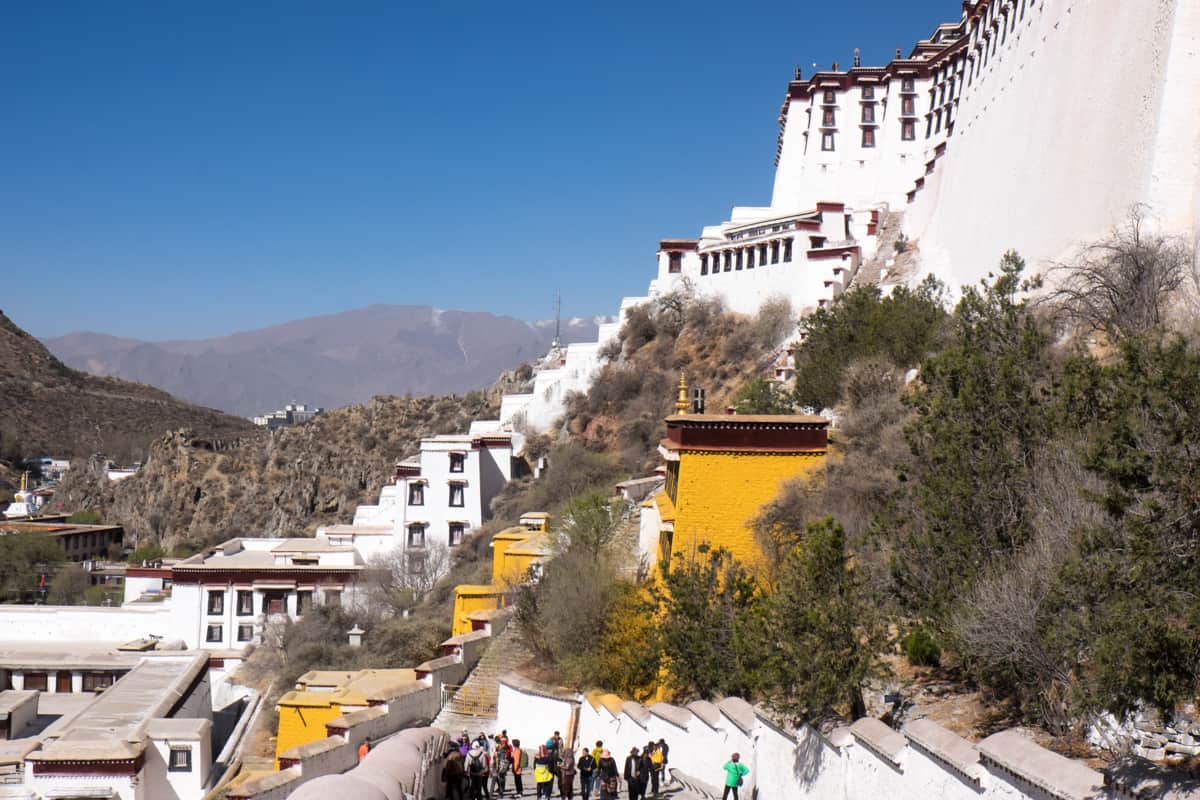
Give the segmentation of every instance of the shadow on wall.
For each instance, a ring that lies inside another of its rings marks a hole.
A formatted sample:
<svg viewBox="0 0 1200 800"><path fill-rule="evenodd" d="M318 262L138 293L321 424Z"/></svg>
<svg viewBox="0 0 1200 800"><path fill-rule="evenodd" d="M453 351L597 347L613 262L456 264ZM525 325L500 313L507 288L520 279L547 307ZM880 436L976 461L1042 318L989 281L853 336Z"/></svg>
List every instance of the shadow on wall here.
<svg viewBox="0 0 1200 800"><path fill-rule="evenodd" d="M821 737L809 735L802 736L796 746L793 767L793 773L799 785L807 789L813 786L822 772L825 753Z"/></svg>

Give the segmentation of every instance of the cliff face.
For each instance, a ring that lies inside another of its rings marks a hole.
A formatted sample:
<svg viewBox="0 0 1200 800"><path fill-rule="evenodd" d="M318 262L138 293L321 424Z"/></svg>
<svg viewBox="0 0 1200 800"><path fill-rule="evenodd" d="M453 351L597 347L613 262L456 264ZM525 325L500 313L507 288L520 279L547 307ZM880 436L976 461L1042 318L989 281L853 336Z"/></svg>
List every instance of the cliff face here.
<svg viewBox="0 0 1200 800"><path fill-rule="evenodd" d="M122 461L139 459L147 446L167 431L188 427L205 437L235 437L254 430L250 422L214 410L187 404L156 388L119 379L97 377L73 370L54 357L40 342L0 314L0 444L4 444L4 455L83 457L102 451Z"/></svg>
<svg viewBox="0 0 1200 800"><path fill-rule="evenodd" d="M191 431L172 432L156 440L140 473L118 483L110 483L96 467L72 470L59 488L54 502L66 510L93 508L101 511L106 521L121 524L136 543L156 542L168 549L180 545L198 547L236 536L310 536L320 524L350 521L357 504L374 503L398 459L415 454L421 437L466 429L471 419L495 416L497 392L437 398L377 397L370 402L328 412L301 426L225 440L202 437Z"/></svg>

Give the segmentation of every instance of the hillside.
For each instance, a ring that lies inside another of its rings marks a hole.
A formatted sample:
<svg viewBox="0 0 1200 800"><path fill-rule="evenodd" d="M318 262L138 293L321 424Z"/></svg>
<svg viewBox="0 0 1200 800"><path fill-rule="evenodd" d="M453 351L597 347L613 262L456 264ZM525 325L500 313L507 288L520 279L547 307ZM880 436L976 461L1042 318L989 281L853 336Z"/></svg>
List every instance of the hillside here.
<svg viewBox="0 0 1200 800"><path fill-rule="evenodd" d="M95 508L101 511L107 521L123 525L128 534L139 543L156 542L168 549L179 546L193 548L236 536L311 536L319 524L350 521L357 504L375 502L396 461L415 453L421 437L465 429L471 419L495 414L498 394L494 391L455 397L377 397L366 403L331 411L301 426L241 438L229 446L180 431L156 439L139 474L118 483L110 483L95 470L72 470L60 486L55 499L67 509Z"/></svg>
<svg viewBox="0 0 1200 800"><path fill-rule="evenodd" d="M115 376L159 386L182 398L246 417L274 410L291 401L332 408L369 400L376 395L407 394L429 395L459 393L488 386L500 371L543 356L555 334L553 323L530 324L513 318L483 312L443 311L427 306L377 305L309 318L212 339L154 342L83 332L45 340L48 348L68 365L94 374ZM565 342L594 340L597 325L591 318L564 322L563 338Z"/></svg>
<svg viewBox="0 0 1200 800"><path fill-rule="evenodd" d="M238 437L254 431L248 422L211 409L185 403L154 387L115 378L93 376L71 369L50 353L46 347L0 312L0 451L0 457L43 455L83 457L102 451L122 461L139 459L150 442L169 431L189 427L198 437Z"/></svg>

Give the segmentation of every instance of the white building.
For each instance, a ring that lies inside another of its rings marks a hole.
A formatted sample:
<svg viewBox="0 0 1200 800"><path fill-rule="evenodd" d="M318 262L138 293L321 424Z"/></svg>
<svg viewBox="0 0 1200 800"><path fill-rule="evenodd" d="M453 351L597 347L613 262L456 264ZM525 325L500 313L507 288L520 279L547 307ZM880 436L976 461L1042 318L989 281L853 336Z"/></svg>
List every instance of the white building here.
<svg viewBox="0 0 1200 800"><path fill-rule="evenodd" d="M282 409L271 412L261 416L256 416L252 418L253 423L258 426L273 430L305 423L325 410L320 407L310 407L305 404L292 403L287 405Z"/></svg>

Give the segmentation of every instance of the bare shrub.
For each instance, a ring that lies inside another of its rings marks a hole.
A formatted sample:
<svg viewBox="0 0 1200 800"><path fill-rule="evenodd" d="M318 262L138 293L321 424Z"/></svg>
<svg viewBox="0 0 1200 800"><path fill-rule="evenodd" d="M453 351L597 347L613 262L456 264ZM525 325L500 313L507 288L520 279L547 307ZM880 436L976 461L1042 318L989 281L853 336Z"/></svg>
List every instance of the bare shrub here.
<svg viewBox="0 0 1200 800"><path fill-rule="evenodd" d="M1113 228L1107 237L1097 242L1083 246L1070 262L1057 264L1047 272L1047 281L1052 287L1044 299L1059 319L1085 333L1102 332L1111 341L1144 333L1163 326L1183 290L1195 288L1194 264L1196 252L1184 239L1155 232L1147 216L1147 208L1138 204L1132 208L1124 221Z"/></svg>
<svg viewBox="0 0 1200 800"><path fill-rule="evenodd" d="M761 305L755 318L752 329L762 350L771 350L783 343L787 336L795 332L796 316L790 300L785 296L780 295L769 299Z"/></svg>

